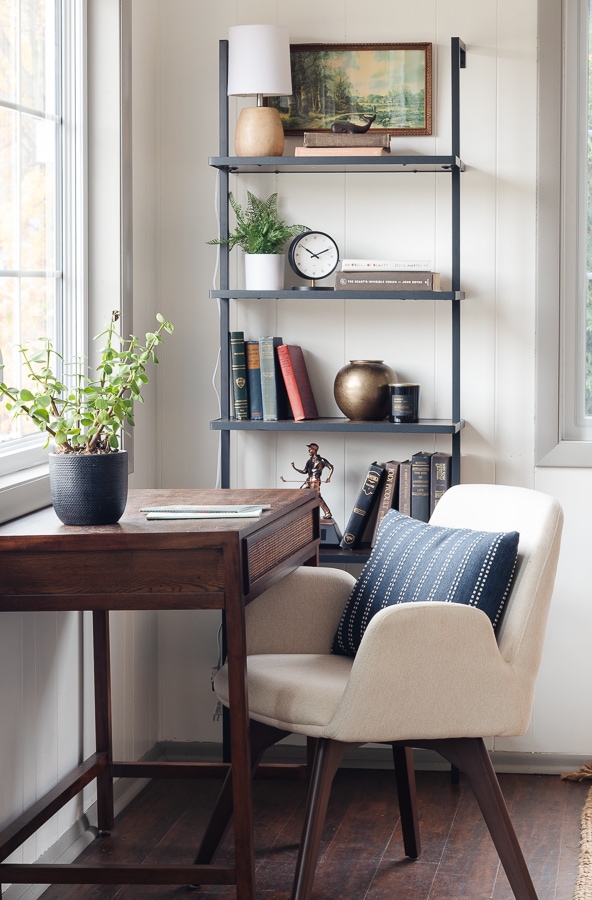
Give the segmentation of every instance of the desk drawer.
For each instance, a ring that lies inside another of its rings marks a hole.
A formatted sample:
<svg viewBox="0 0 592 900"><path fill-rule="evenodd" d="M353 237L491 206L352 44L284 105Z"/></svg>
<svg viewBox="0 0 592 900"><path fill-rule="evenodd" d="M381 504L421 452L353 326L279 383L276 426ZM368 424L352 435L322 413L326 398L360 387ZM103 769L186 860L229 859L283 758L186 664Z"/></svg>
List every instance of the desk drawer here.
<svg viewBox="0 0 592 900"><path fill-rule="evenodd" d="M224 603L225 570L223 549L218 547L205 549L164 549L152 550L41 552L36 553L4 552L1 559L0 610L14 608L10 601L14 597L18 609L42 609L45 595L48 599L48 609L113 609L222 608Z"/></svg>
<svg viewBox="0 0 592 900"><path fill-rule="evenodd" d="M319 520L317 507L303 512L297 512L291 516L282 518L279 523L262 529L244 539L243 554L244 592L247 596L265 580L266 576L281 565L283 574L290 570L290 560L295 567L311 557L311 544L319 540Z"/></svg>

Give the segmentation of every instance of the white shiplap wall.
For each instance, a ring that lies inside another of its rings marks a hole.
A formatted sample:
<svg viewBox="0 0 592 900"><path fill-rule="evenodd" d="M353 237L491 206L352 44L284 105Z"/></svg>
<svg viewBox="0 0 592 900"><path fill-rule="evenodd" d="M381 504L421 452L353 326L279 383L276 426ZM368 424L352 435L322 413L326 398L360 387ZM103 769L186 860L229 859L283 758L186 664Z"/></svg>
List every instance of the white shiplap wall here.
<svg viewBox="0 0 592 900"><path fill-rule="evenodd" d="M590 535L586 503L592 480L589 470L534 469L534 438L536 194L536 2L431 0L414 5L397 0L300 0L238 0L208 5L200 0L134 0L134 160L135 330L143 332L159 309L175 322L176 334L162 349L160 370L137 417L135 486L209 486L216 482L217 438L207 423L218 414L212 382L218 338L216 302L208 299L216 251L205 242L216 233L214 205L215 175L206 158L217 153L217 49L230 24L271 21L289 25L292 41L432 41L435 47L435 132L432 138L399 140L402 152L448 152L449 37L458 34L468 45L467 69L462 75L462 155L469 167L462 179L463 330L463 480L532 485L560 497L566 512L565 538L531 729L523 738L495 742L498 750L589 756L592 751L592 723L584 690L592 675L588 646L592 625L586 561ZM77 614L4 615L0 632L0 758L11 777L0 781L0 823L6 823L88 751L92 736L88 626ZM209 741L219 739L219 725L213 722L209 674L216 657L217 614L179 613L135 615L123 613L112 620L116 755L140 756L158 740ZM293 302L245 303L233 320L251 336L273 332L306 348L321 413L335 412L331 383L339 367L351 357L384 358L403 377L422 381L422 414L448 414L448 312L436 305ZM344 252L432 256L444 276L449 275L447 178L331 176L325 179L269 176L244 181L262 195L278 189L286 216L334 234ZM368 460L403 456L420 448L410 437L393 446L386 437L328 435L318 442L337 470L325 497L343 525ZM307 455L302 437L291 435L233 437L233 484L273 486ZM34 859L72 823L80 810L74 803L25 846L24 857ZM240 252L233 250L233 265L240 279Z"/></svg>
<svg viewBox="0 0 592 900"><path fill-rule="evenodd" d="M206 166L207 156L217 154L217 41L226 36L228 25L269 21L288 25L293 42L430 40L434 45L434 135L426 138L397 138L399 152L445 153L450 151L450 36L459 35L467 44L467 68L461 75L461 154L468 167L461 180L463 285L468 295L463 309L462 410L468 424L463 435L463 480L534 485L533 442L536 184L536 4L428 2L418 5L377 0L365 4L336 0L325 3L239 2L203 12L201 4L182 0L168 5L162 22L161 137L162 216L161 291L174 299L176 316L182 316L182 344L167 356L161 374L162 391L172 396L183 380L198 383L185 389L196 415L184 421L177 403L160 411L165 418L163 434L176 435L161 458L163 484L214 485L217 441L206 425L216 414L216 398L208 383L216 362L217 322L215 302L206 299L215 263L215 249L204 243L217 232L213 203L216 174ZM403 378L422 383L421 414L449 415L449 311L444 304L321 302L296 299L292 301L248 301L235 308L232 323L252 338L270 332L305 347L321 416L339 414L331 392L335 373L350 358L382 358ZM240 200L247 188L264 197L277 189L286 218L334 234L344 255L429 256L446 281L450 276L450 232L449 179L431 175L248 176L230 180ZM160 621L162 695L175 700L161 708L161 736L189 740L214 740L220 731L203 711L211 708L207 682L216 647L195 620L193 637L209 650L208 662L189 685L163 648L175 645L178 627L171 616ZM395 444L386 436L321 435L321 451L335 466L335 473L324 494L336 518L344 525L369 460L406 457L418 449L448 448L445 440L403 438ZM232 485L275 486L306 458L307 436L287 435L232 435ZM241 251L234 250L230 262L238 285L242 276ZM184 47L199 31L201 54L184 53ZM231 122L237 117L236 101L231 101ZM530 736L520 745L530 749Z"/></svg>

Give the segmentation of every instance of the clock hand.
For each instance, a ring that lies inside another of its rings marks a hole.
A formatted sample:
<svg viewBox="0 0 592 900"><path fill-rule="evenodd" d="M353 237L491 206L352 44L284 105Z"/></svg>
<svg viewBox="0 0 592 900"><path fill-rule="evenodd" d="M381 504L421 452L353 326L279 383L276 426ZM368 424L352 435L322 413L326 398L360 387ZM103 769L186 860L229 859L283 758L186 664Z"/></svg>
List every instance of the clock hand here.
<svg viewBox="0 0 592 900"><path fill-rule="evenodd" d="M318 255L311 251L310 250L309 248L305 247L304 248L309 254L315 258L318 258Z"/></svg>

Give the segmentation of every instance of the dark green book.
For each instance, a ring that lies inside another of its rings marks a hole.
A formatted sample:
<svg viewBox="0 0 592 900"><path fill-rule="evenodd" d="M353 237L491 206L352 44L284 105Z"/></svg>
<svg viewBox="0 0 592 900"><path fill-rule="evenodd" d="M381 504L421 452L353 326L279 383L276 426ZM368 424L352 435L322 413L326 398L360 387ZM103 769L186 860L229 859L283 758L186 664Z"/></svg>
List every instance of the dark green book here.
<svg viewBox="0 0 592 900"><path fill-rule="evenodd" d="M248 420L249 414L247 376L244 333L240 331L232 331L230 336L231 379L234 417L238 420Z"/></svg>

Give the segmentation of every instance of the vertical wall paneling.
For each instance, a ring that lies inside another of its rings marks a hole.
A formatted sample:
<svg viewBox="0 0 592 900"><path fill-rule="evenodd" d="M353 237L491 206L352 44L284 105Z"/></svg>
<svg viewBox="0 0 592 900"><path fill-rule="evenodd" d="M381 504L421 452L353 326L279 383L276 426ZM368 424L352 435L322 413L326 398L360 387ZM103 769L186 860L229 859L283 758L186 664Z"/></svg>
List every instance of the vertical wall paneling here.
<svg viewBox="0 0 592 900"><path fill-rule="evenodd" d="M496 748L589 755L592 738L590 717L582 714L582 693L592 674L586 636L590 632L586 540L589 530L585 499L592 487L589 469L538 469L534 465L534 412L536 276L536 135L537 95L537 2L430 0L421 9L400 0L300 0L241 0L207 7L194 0L132 0L133 70L134 317L141 327L160 309L176 324L176 334L167 341L136 431L136 485L209 487L215 483L220 438L207 425L219 412L211 382L216 363L219 322L216 302L208 299L216 264L216 250L206 242L216 234L215 202L216 174L206 163L218 150L218 42L231 24L268 21L289 25L293 41L431 40L434 45L435 130L431 138L396 140L394 152L444 152L449 143L449 36L459 34L467 44L467 68L462 78L460 131L463 161L461 262L463 275L462 344L463 480L534 485L559 497L566 510L565 537L531 727L525 738L496 742ZM0 731L0 755L12 777L0 783L0 822L7 823L67 768L82 742L88 751L93 734L89 616L3 614L0 635L0 703L11 728ZM157 614L116 616L113 625L115 747L141 755L158 740L217 741L220 727L213 720L209 673L216 659L217 614ZM447 406L447 312L436 305L315 303L295 299L283 303L250 301L232 312L231 324L252 336L273 332L306 347L321 412L333 414L332 378L345 360L362 354L385 359L404 377L422 381L423 402L439 416ZM428 254L446 278L450 229L444 179L330 175L320 184L314 176L242 178L239 190L278 191L287 217L334 234L343 252ZM387 437L328 435L318 442L337 470L325 496L339 522L344 522L365 466L371 458L404 457L421 448L408 434L394 448ZM232 434L232 484L275 486L306 458L307 437L291 434ZM100 325L120 274L98 257L89 283L102 300L94 311ZM68 808L23 849L33 859L80 811ZM228 260L233 281L242 283L242 253L235 249ZM93 145L93 160L109 165L101 142ZM92 219L98 229L102 197L95 197ZM118 7L116 0L100 3L103 14ZM240 102L230 104L231 134ZM90 0L89 13L94 27L98 4Z"/></svg>

